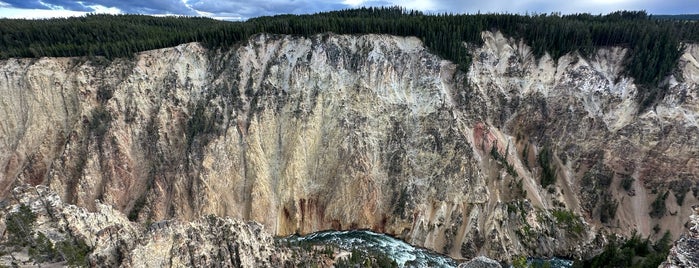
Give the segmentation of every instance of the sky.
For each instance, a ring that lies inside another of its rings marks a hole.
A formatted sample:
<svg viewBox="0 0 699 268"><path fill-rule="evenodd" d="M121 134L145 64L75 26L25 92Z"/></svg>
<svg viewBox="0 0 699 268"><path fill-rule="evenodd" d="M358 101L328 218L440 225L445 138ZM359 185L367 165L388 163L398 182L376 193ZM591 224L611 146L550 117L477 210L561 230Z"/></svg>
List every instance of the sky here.
<svg viewBox="0 0 699 268"><path fill-rule="evenodd" d="M651 14L699 14L699 0L82 0L78 1L64 0L0 0L0 17L9 18L42 18L76 16L92 13L168 15L205 16L225 20L241 20L261 16L281 14L303 14L367 6L399 6L434 13L499 13L503 12L525 14L559 12L563 14L578 13L604 14L619 10L644 10Z"/></svg>

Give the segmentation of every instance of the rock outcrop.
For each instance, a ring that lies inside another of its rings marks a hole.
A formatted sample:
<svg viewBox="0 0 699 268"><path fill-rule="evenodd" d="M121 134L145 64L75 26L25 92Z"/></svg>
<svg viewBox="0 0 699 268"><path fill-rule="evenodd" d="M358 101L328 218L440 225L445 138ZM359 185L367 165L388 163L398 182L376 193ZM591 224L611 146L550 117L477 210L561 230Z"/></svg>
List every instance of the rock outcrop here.
<svg viewBox="0 0 699 268"><path fill-rule="evenodd" d="M681 267L699 267L699 207L695 207L695 214L690 217L690 221L687 223L688 227L688 231L680 237L680 239L676 241L671 249L667 259L660 267L670 267L674 268Z"/></svg>
<svg viewBox="0 0 699 268"><path fill-rule="evenodd" d="M430 53L417 38L379 35L348 36L328 34L310 37L259 35L229 50L208 51L195 43L140 53L135 58L107 61L66 58L16 59L0 61L0 191L6 198L16 185L46 185L65 202L98 211L107 203L136 221L193 220L212 214L259 222L275 234L305 233L327 229L366 228L395 235L409 242L462 259L485 255L504 261L516 255L577 257L596 253L608 233L629 234L636 228L643 236L652 234L654 225L677 233L697 202L698 147L699 81L699 47L689 44L676 74L668 78L656 102L639 105L639 89L622 69L627 50L607 47L585 58L575 53L558 58L535 58L525 43L485 31L483 47L471 48L474 61L468 73L459 72L454 64ZM177 230L152 236L184 244ZM198 239L205 240L235 224L227 222ZM137 228L125 223L115 228Z"/></svg>
<svg viewBox="0 0 699 268"><path fill-rule="evenodd" d="M472 259L459 265L458 268L502 268L501 264L496 261L483 256L479 256L477 257Z"/></svg>
<svg viewBox="0 0 699 268"><path fill-rule="evenodd" d="M140 224L129 221L124 214L106 205L97 203L97 211L91 212L73 205L64 204L56 193L50 191L44 186L36 187L18 187L13 193L19 204L8 207L2 213L4 219L11 213L16 213L20 204L27 205L36 216L36 221L33 225L33 236L43 235L49 239L54 246L66 241L79 241L86 244L89 250L84 257L90 267L281 267L286 262L291 264L289 249L277 248L271 236L260 224L252 222L246 223L236 220L211 216L188 222L174 220L157 222L144 227ZM33 264L36 259L30 261L20 253L8 253L18 255L13 261L7 254L0 261L9 266L11 262L18 264ZM63 249L62 255L66 255L67 250Z"/></svg>

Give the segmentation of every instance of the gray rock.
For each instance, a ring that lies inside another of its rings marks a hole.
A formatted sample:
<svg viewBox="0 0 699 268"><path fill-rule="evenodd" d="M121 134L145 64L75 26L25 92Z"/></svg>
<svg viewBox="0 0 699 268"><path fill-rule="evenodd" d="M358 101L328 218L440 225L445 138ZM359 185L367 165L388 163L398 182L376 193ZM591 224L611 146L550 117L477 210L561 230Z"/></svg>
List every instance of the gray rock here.
<svg viewBox="0 0 699 268"><path fill-rule="evenodd" d="M695 207L694 206L695 214L690 217L689 227L686 233L682 234L680 238L676 241L671 249L667 259L660 267L670 267L674 268L685 267L699 267L699 206Z"/></svg>
<svg viewBox="0 0 699 268"><path fill-rule="evenodd" d="M502 267L499 262L483 256L479 256L477 257L472 259L464 263L459 264L458 268L502 268Z"/></svg>

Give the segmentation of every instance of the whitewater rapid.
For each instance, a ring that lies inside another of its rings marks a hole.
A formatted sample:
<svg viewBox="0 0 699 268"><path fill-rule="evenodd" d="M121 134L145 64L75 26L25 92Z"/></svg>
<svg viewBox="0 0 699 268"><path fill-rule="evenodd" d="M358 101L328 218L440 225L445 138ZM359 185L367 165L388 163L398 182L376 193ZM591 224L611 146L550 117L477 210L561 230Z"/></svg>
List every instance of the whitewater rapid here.
<svg viewBox="0 0 699 268"><path fill-rule="evenodd" d="M364 230L353 230L349 231L325 231L313 233L305 236L299 236L293 235L281 239L293 243L298 243L303 242L320 245L333 245L344 250L350 250L354 249L366 252L381 253L395 260L399 267L457 267L457 262L451 258L423 248L416 247L393 237L386 235Z"/></svg>

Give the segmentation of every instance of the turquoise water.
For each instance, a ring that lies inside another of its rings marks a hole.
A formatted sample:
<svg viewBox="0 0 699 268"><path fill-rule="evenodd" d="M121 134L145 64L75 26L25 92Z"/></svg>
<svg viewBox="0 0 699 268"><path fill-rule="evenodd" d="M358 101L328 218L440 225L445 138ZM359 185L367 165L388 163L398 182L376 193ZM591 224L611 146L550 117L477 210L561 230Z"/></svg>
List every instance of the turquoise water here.
<svg viewBox="0 0 699 268"><path fill-rule="evenodd" d="M354 230L350 231L327 231L319 232L303 236L290 236L281 239L293 243L303 242L320 245L326 245L330 244L349 251L353 249L357 249L366 252L371 252L382 253L396 261L400 267L457 267L457 262L450 258L423 248L415 247L398 239L386 235L363 230Z"/></svg>
<svg viewBox="0 0 699 268"><path fill-rule="evenodd" d="M332 245L344 250L350 251L356 249L366 252L379 253L386 255L396 261L400 267L457 267L458 263L454 260L448 257L429 250L411 245L393 237L386 235L364 230L352 230L350 231L325 231L313 233L305 236L298 236L294 235L283 238L280 240L292 243L309 243L315 245ZM574 263L570 260L555 257L550 259L528 258L526 263L531 267L571 268Z"/></svg>
<svg viewBox="0 0 699 268"><path fill-rule="evenodd" d="M528 258L527 263L531 267L540 267L563 268L571 268L573 265L573 261L570 260L554 257L550 259Z"/></svg>

